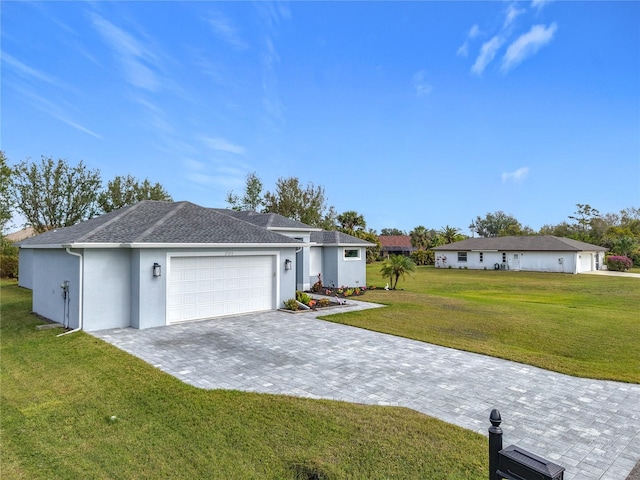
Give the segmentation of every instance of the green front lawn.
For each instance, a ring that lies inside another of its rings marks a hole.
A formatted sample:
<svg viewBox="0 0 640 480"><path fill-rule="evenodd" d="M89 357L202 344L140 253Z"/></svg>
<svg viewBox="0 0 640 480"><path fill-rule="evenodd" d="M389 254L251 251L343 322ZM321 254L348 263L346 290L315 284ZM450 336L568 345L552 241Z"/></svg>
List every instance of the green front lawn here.
<svg viewBox="0 0 640 480"><path fill-rule="evenodd" d="M419 267L413 276L400 281L398 291L370 290L360 299L389 305L384 308L324 317L328 320L450 347L508 359L576 376L640 383L640 279L632 278L546 273L463 270ZM380 263L367 266L368 284L384 286L388 279L380 277Z"/></svg>
<svg viewBox="0 0 640 480"><path fill-rule="evenodd" d="M30 313L30 292L4 281L1 285L0 470L2 479L192 479L196 478L219 479L384 479L482 479L487 477L487 440L482 436L407 409L369 406L231 391L205 391L187 385L136 358L82 332L58 338L59 330L35 331L35 326L41 322Z"/></svg>

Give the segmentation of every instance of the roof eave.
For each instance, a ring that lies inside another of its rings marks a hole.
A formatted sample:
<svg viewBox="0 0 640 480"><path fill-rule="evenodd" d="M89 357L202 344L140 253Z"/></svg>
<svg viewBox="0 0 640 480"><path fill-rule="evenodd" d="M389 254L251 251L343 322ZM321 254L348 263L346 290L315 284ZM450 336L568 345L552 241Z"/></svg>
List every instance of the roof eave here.
<svg viewBox="0 0 640 480"><path fill-rule="evenodd" d="M41 249L64 249L68 248L79 249L103 249L128 248L132 249L155 248L177 248L181 249L190 248L298 248L312 245L309 243L298 241L299 242L273 243L146 243L142 242L122 243L71 243L61 244L27 245L20 248Z"/></svg>

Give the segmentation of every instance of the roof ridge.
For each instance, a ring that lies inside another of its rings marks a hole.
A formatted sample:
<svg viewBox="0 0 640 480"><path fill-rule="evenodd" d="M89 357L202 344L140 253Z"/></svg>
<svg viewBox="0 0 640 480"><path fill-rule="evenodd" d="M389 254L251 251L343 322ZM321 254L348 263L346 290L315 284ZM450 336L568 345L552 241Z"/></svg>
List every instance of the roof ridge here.
<svg viewBox="0 0 640 480"><path fill-rule="evenodd" d="M116 213L111 219L104 223L91 230L84 235L80 236L75 242L80 242L87 239L91 236L103 230L107 227L112 224L119 219L132 210L137 209L142 202L137 203L129 206L115 211ZM100 218L99 216L94 218Z"/></svg>
<svg viewBox="0 0 640 480"><path fill-rule="evenodd" d="M273 226L273 223L275 218L275 214L271 212L266 212L268 220L267 221L265 228L269 228Z"/></svg>
<svg viewBox="0 0 640 480"><path fill-rule="evenodd" d="M162 216L152 225L143 232L132 241L135 242L142 241L145 237L153 232L156 228L164 223L168 219L175 215L179 211L183 209L183 208L191 202L183 201L181 202L175 202L175 207L170 210L169 212Z"/></svg>

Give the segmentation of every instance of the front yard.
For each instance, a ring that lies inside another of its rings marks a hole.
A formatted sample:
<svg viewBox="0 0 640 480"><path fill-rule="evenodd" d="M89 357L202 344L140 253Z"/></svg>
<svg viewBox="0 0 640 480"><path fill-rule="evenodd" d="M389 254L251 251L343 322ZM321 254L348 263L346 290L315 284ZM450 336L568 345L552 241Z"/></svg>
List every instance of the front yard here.
<svg viewBox="0 0 640 480"><path fill-rule="evenodd" d="M129 479L156 478L308 479L411 478L479 479L487 477L487 438L404 408L370 406L220 390L198 390L83 332L57 338L58 330L35 331L40 321L30 313L30 292L3 281L1 295L1 381L0 469L3 478L18 479L80 478ZM463 270L436 270L420 266L415 276L400 282L398 291L369 290L363 300L388 304L386 308L326 316L331 320L456 348L506 358L562 372L587 377L640 382L640 323L637 312L640 301L640 280L633 278ZM369 284L385 285L377 263L368 267Z"/></svg>
<svg viewBox="0 0 640 480"><path fill-rule="evenodd" d="M1 293L1 380L0 471L3 479L183 479L338 479L429 478L466 480L487 478L487 438L404 408L370 406L232 391L206 391L189 386L132 356L83 332L57 338L58 330L35 331L35 326L41 322L30 314L30 292L3 281Z"/></svg>
<svg viewBox="0 0 640 480"><path fill-rule="evenodd" d="M415 275L400 281L397 291L369 290L364 300L387 304L387 308L323 317L329 320L454 348L512 360L576 376L640 383L640 314L640 279L589 275L569 275L546 273L464 270L418 267ZM384 286L388 279L380 277L380 264L368 265L367 276L369 284Z"/></svg>

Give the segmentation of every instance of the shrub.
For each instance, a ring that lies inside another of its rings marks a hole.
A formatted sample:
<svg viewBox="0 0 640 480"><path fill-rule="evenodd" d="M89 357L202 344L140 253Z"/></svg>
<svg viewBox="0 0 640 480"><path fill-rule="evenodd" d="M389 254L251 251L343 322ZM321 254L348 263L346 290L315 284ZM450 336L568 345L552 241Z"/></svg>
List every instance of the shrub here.
<svg viewBox="0 0 640 480"><path fill-rule="evenodd" d="M284 300L284 305L286 309L296 311L300 308L295 298L292 298L285 301Z"/></svg>
<svg viewBox="0 0 640 480"><path fill-rule="evenodd" d="M625 256L608 256L605 261L608 269L614 271L619 271L623 272L626 271L634 265L631 259Z"/></svg>
<svg viewBox="0 0 640 480"><path fill-rule="evenodd" d="M296 291L296 300L308 306L309 306L309 304L312 299L309 295L301 291Z"/></svg>
<svg viewBox="0 0 640 480"><path fill-rule="evenodd" d="M0 278L17 278L18 274L18 257L11 255L6 255L2 254L4 255L0 255Z"/></svg>
<svg viewBox="0 0 640 480"><path fill-rule="evenodd" d="M2 244L0 254L0 278L18 278L18 248L11 242L6 240L3 236L0 240Z"/></svg>
<svg viewBox="0 0 640 480"><path fill-rule="evenodd" d="M318 306L321 307L326 307L330 305L331 303L331 301L327 298L320 298L317 302Z"/></svg>
<svg viewBox="0 0 640 480"><path fill-rule="evenodd" d="M321 274L320 272L317 276L318 280L311 288L312 291L316 293L321 292L324 287L321 279Z"/></svg>

